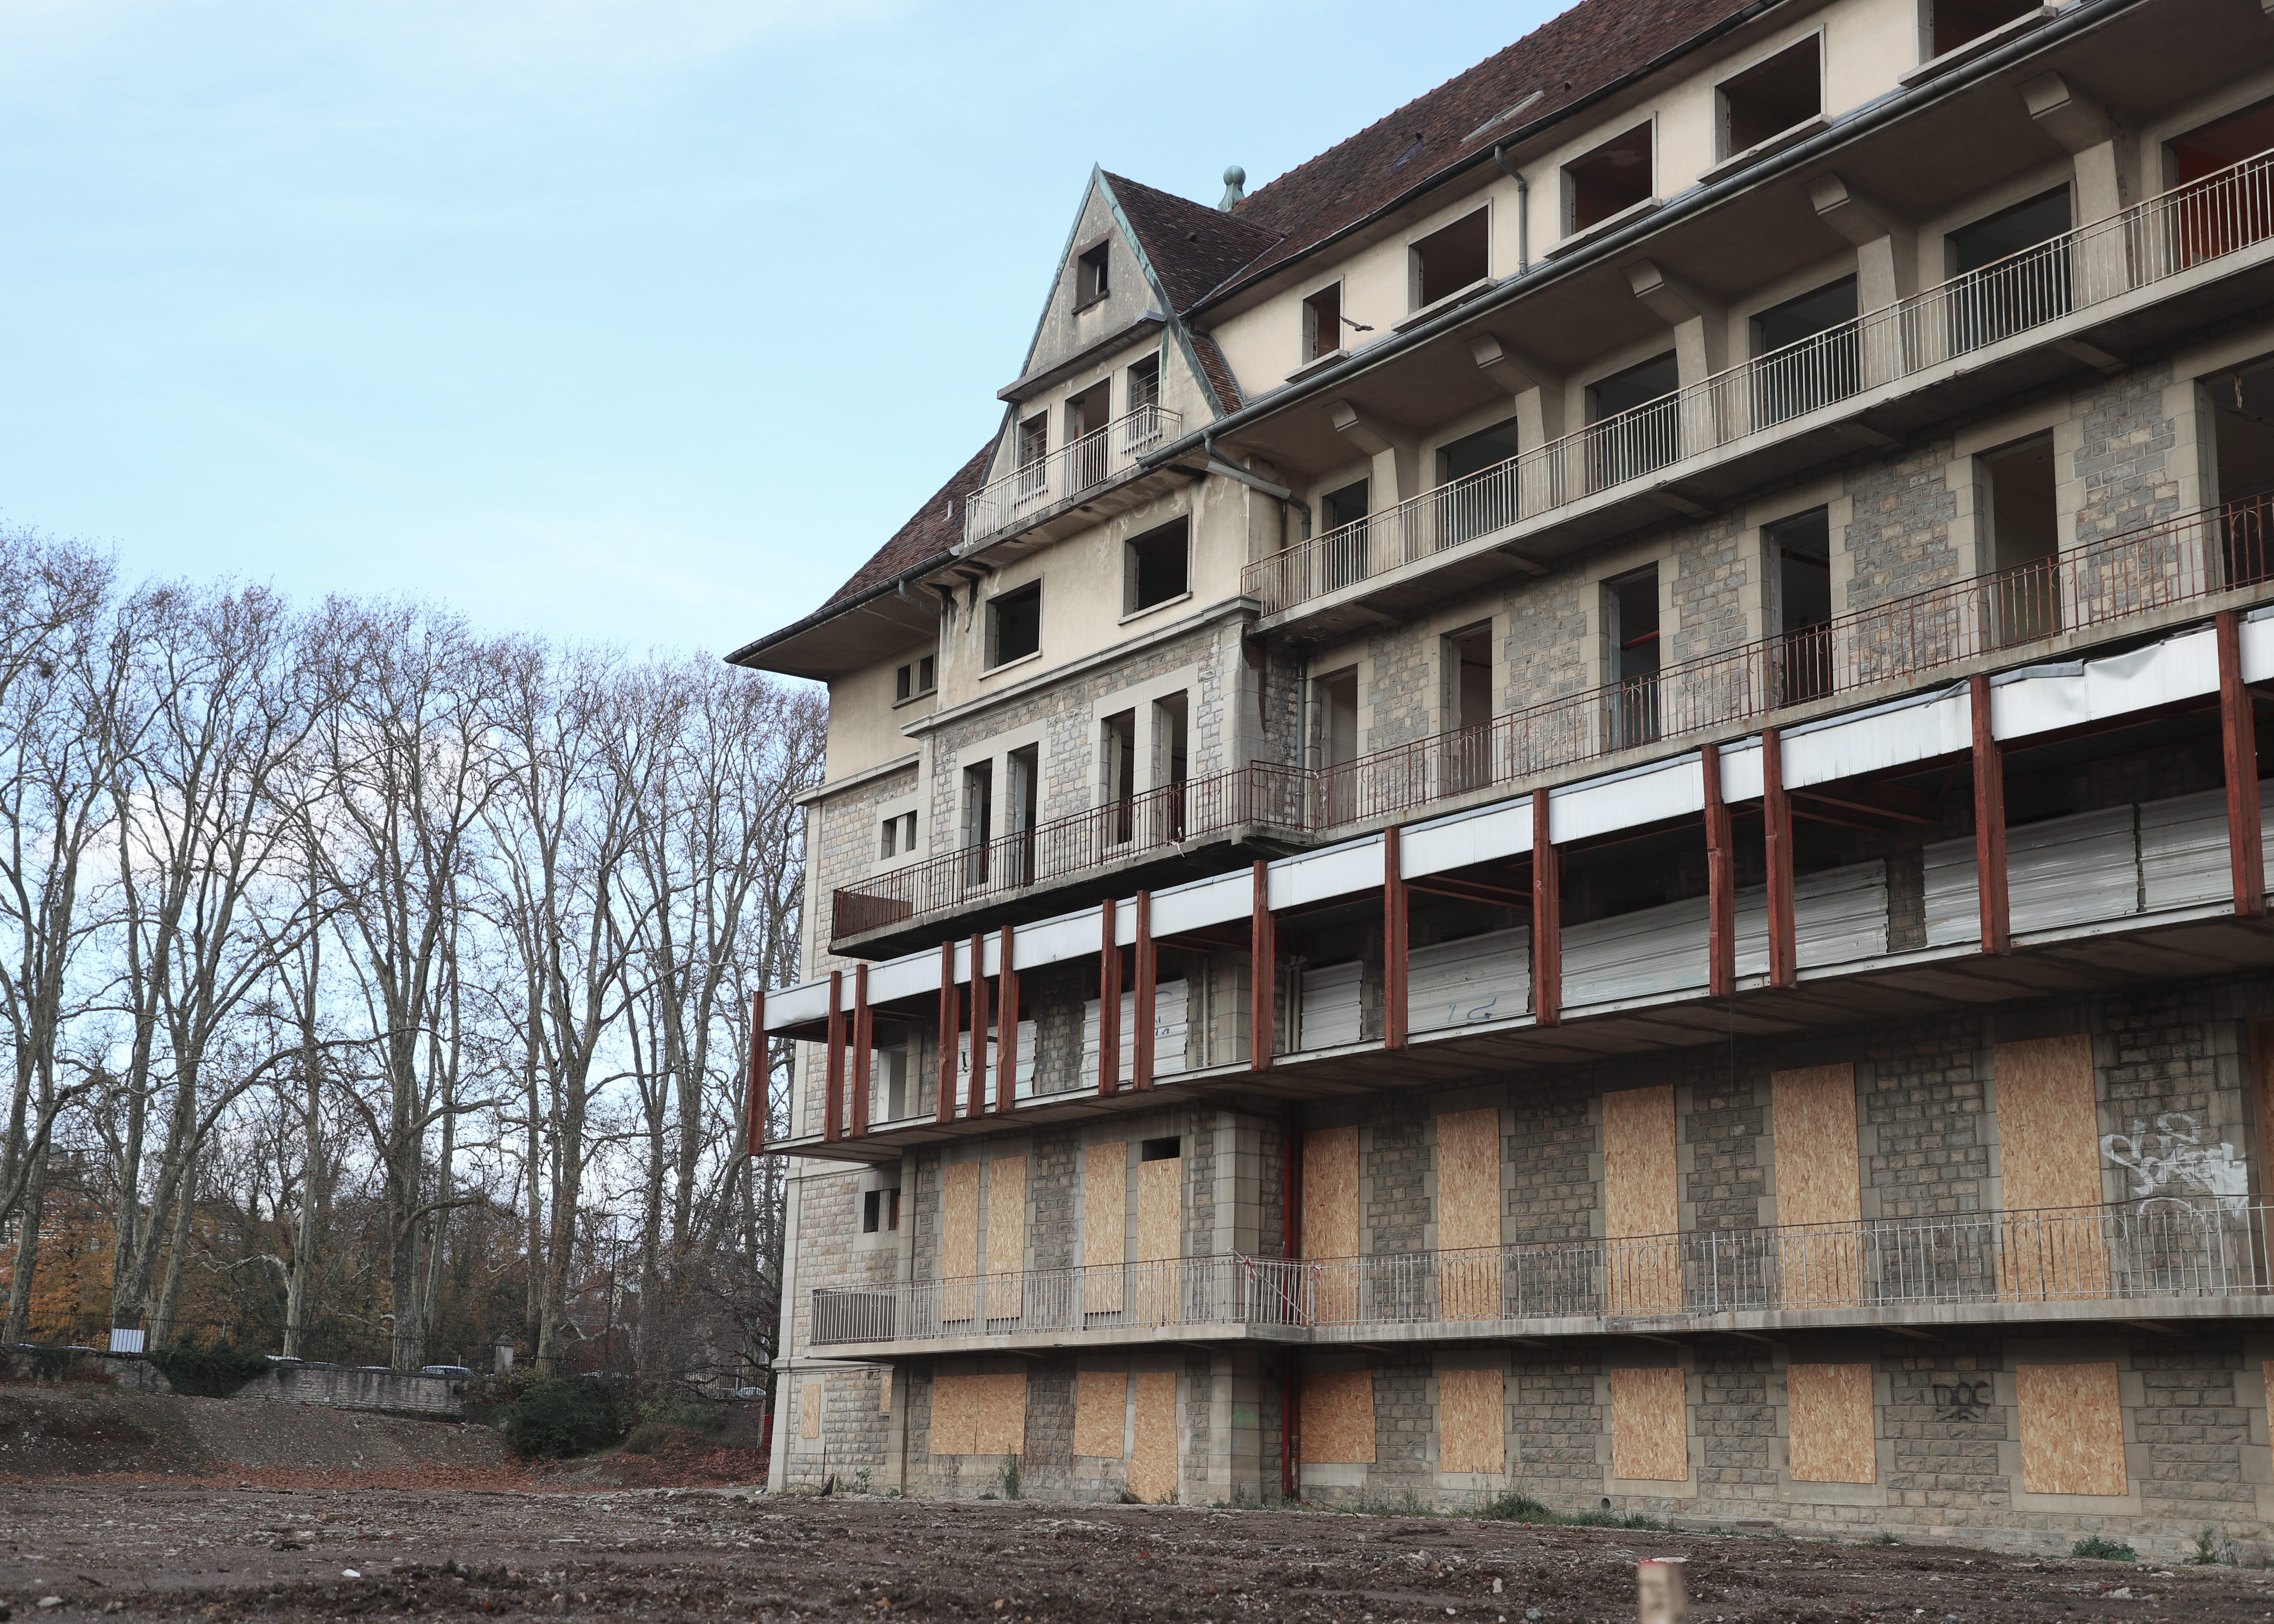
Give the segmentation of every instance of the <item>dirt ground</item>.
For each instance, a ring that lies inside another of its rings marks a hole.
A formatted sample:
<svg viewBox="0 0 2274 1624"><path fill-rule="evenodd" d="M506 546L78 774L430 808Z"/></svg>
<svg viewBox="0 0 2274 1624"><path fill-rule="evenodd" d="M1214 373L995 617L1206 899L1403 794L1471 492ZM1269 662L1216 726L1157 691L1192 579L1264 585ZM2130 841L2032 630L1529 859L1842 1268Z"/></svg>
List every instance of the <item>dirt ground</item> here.
<svg viewBox="0 0 2274 1624"><path fill-rule="evenodd" d="M2109 1619L2235 1624L2274 1619L2274 1570L2012 1558L1962 1549L1512 1525L1448 1518L1050 1504L768 1497L742 1487L626 1487L625 1479L715 1478L754 1459L740 1451L618 1458L534 1472L505 1462L486 1429L245 1402L86 1394L0 1387L0 1624L10 1619L308 1621L416 1614L719 1620L750 1624L862 1619L987 1620L1006 1624L1282 1620L1337 1624L1459 1620L1479 1624L1562 1624L1634 1619L1633 1564L1638 1556L1686 1556L1694 1624L2082 1624Z"/></svg>

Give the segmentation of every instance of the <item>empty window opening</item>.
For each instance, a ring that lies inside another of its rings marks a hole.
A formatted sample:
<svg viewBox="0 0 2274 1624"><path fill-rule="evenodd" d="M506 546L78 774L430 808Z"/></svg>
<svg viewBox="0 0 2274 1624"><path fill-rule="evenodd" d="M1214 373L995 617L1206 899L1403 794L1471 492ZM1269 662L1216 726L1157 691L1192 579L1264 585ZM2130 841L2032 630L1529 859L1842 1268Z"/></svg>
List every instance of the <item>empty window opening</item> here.
<svg viewBox="0 0 2274 1624"><path fill-rule="evenodd" d="M2212 417L2217 500L2226 509L2222 544L2225 579L2231 584L2263 580L2274 573L2274 536L2270 536L2270 519L2274 519L2274 358L2263 360L2203 380L2202 385Z"/></svg>
<svg viewBox="0 0 2274 1624"><path fill-rule="evenodd" d="M1857 312L1856 279L1849 276L1761 312L1753 320L1756 356L1766 358L1753 371L1757 420L1762 424L1780 422L1853 394L1860 386L1860 342L1856 322Z"/></svg>
<svg viewBox="0 0 2274 1624"><path fill-rule="evenodd" d="M1358 754L1358 673L1353 666L1314 680L1317 764L1327 769L1340 766L1352 761Z"/></svg>
<svg viewBox="0 0 2274 1624"><path fill-rule="evenodd" d="M985 883L989 879L991 863L990 846L994 833L993 816L993 763L984 762L964 769L962 779L962 845L968 854L963 861L967 883Z"/></svg>
<svg viewBox="0 0 2274 1624"><path fill-rule="evenodd" d="M1607 425L1590 438L1590 477L1593 488L1600 488L1645 474L1674 461L1678 453L1678 365L1675 353L1670 351L1596 381L1586 392L1589 422Z"/></svg>
<svg viewBox="0 0 2274 1624"><path fill-rule="evenodd" d="M1489 259L1489 210L1480 209L1410 245L1411 307L1416 310L1433 304L1487 278Z"/></svg>
<svg viewBox="0 0 2274 1624"><path fill-rule="evenodd" d="M1143 1162L1181 1159L1181 1139L1179 1135L1141 1140L1140 1161Z"/></svg>
<svg viewBox="0 0 2274 1624"><path fill-rule="evenodd" d="M897 668L895 673L895 701L902 701L930 693L935 689L936 656L927 655Z"/></svg>
<svg viewBox="0 0 2274 1624"><path fill-rule="evenodd" d="M1337 282L1316 292L1303 300L1303 359L1306 363L1338 351L1343 348L1342 334L1341 285Z"/></svg>
<svg viewBox="0 0 2274 1624"><path fill-rule="evenodd" d="M1832 605L1828 547L1828 509L1819 508L1763 528L1767 578L1773 585L1772 648L1777 703L1789 704L1820 696L1831 690L1831 631Z"/></svg>
<svg viewBox="0 0 2274 1624"><path fill-rule="evenodd" d="M912 1114L912 1103L908 1094L911 1043L909 1029L896 1024L879 1022L875 1028L872 1049L870 1097L872 1120L895 1121Z"/></svg>
<svg viewBox="0 0 2274 1624"><path fill-rule="evenodd" d="M2058 628L2056 582L2053 567L2058 550L2055 459L2052 435L2047 432L1981 458L1989 545L1985 551L1992 575L1992 623L2002 643L2046 636Z"/></svg>
<svg viewBox="0 0 2274 1624"><path fill-rule="evenodd" d="M1322 545L1321 565L1323 586L1330 590L1366 577L1370 572L1370 529L1361 522L1368 515L1369 481L1362 479L1327 493L1321 500L1322 521L1330 537Z"/></svg>
<svg viewBox="0 0 2274 1624"><path fill-rule="evenodd" d="M1106 297L1110 290L1110 240L1097 244L1079 254L1076 263L1076 283L1075 309L1082 309Z"/></svg>
<svg viewBox="0 0 2274 1624"><path fill-rule="evenodd" d="M1449 541L1466 540L1512 524L1520 516L1517 486L1512 477L1479 480L1461 491L1441 497L1440 511ZM1439 453L1442 479L1448 484L1461 481L1513 461L1518 454L1517 425L1512 419L1446 444Z"/></svg>
<svg viewBox="0 0 2274 1624"><path fill-rule="evenodd" d="M2172 183L2191 191L2189 199L2176 212L2177 251L2182 265L2223 255L2274 235L2274 217L2263 204L2263 169L2240 176L2231 173L2236 164L2274 148L2274 102L2267 102L2171 142Z"/></svg>
<svg viewBox="0 0 2274 1624"><path fill-rule="evenodd" d="M900 1227L900 1189L895 1188L866 1192L863 1198L862 1231L866 1233L897 1231Z"/></svg>
<svg viewBox="0 0 2274 1624"><path fill-rule="evenodd" d="M1660 662L1658 568L1653 565L1604 583L1604 615L1615 687L1611 728L1617 748L1651 741L1659 737L1658 676Z"/></svg>
<svg viewBox="0 0 2274 1624"><path fill-rule="evenodd" d="M1037 822L1039 787L1039 746L1030 745L1008 752L1005 759L1007 776L1003 813L1006 826L1001 851L998 854L997 883L1016 886L1030 883L1034 873L1033 832Z"/></svg>
<svg viewBox="0 0 2274 1624"><path fill-rule="evenodd" d="M2035 197L1950 234L1953 274L1962 275L1982 270L2067 232L2070 228L2070 199L2066 187Z"/></svg>
<svg viewBox="0 0 2274 1624"><path fill-rule="evenodd" d="M1031 583L998 596L989 602L987 664L991 668L1038 652L1040 644L1041 583Z"/></svg>
<svg viewBox="0 0 2274 1624"><path fill-rule="evenodd" d="M1969 350L2066 313L2070 303L2069 245L2066 237L2071 223L2070 195L2065 187L2034 198L1950 234L1949 247L1953 276L1968 280L1951 293L1952 343L1956 351Z"/></svg>
<svg viewBox="0 0 2274 1624"><path fill-rule="evenodd" d="M1349 525L1365 518L1368 512L1368 480L1362 479L1327 493L1321 500L1325 524L1330 529Z"/></svg>
<svg viewBox="0 0 2274 1624"><path fill-rule="evenodd" d="M1022 467L1043 460L1048 455L1049 437L1046 414L1038 414L1020 425L1017 457L1019 465Z"/></svg>
<svg viewBox="0 0 2274 1624"><path fill-rule="evenodd" d="M1442 775L1449 793L1459 793L1491 782L1491 737L1487 726L1492 714L1492 638L1489 622L1445 636L1441 646L1445 756Z"/></svg>
<svg viewBox="0 0 2274 1624"><path fill-rule="evenodd" d="M1067 451L1064 492L1070 493L1102 483L1111 470L1111 448L1105 430L1111 417L1111 381L1102 381L1067 399L1064 407L1065 446Z"/></svg>
<svg viewBox="0 0 2274 1624"><path fill-rule="evenodd" d="M1128 541L1125 552L1125 613L1132 613L1185 595L1189 590L1189 521L1181 518L1170 524Z"/></svg>
<svg viewBox="0 0 2274 1624"><path fill-rule="evenodd" d="M1582 231L1653 197L1653 124L1645 121L1562 167L1567 235Z"/></svg>
<svg viewBox="0 0 2274 1624"><path fill-rule="evenodd" d="M1133 838L1134 801L1137 791L1137 733L1135 711L1125 710L1105 717L1101 725L1101 760L1103 802L1109 808L1108 839L1115 844L1125 843Z"/></svg>
<svg viewBox="0 0 2274 1624"><path fill-rule="evenodd" d="M1155 702L1153 709L1155 781L1166 792L1160 797L1166 839L1179 842L1185 838L1185 787L1189 777L1189 703L1187 695L1181 691Z"/></svg>
<svg viewBox="0 0 2274 1624"><path fill-rule="evenodd" d="M2183 185L2218 174L2242 161L2274 148L2274 102L2265 103L2171 141L2173 184Z"/></svg>
<svg viewBox="0 0 2274 1624"><path fill-rule="evenodd" d="M909 854L916 849L916 812L910 811L883 820L880 856L886 859Z"/></svg>
<svg viewBox="0 0 2274 1624"><path fill-rule="evenodd" d="M1126 371L1126 410L1133 414L1156 406L1160 397L1160 357L1156 355L1143 357L1132 364Z"/></svg>
<svg viewBox="0 0 2274 1624"><path fill-rule="evenodd" d="M1730 79L1716 87L1721 124L1721 158L1738 154L1822 113L1820 37L1812 35Z"/></svg>
<svg viewBox="0 0 2274 1624"><path fill-rule="evenodd" d="M1929 0L1931 19L1931 56L1939 56L2009 22L2039 9L2043 0Z"/></svg>
<svg viewBox="0 0 2274 1624"><path fill-rule="evenodd" d="M1111 389L1109 381L1101 381L1088 389L1069 396L1064 407L1065 443L1070 444L1104 427L1111 418Z"/></svg>

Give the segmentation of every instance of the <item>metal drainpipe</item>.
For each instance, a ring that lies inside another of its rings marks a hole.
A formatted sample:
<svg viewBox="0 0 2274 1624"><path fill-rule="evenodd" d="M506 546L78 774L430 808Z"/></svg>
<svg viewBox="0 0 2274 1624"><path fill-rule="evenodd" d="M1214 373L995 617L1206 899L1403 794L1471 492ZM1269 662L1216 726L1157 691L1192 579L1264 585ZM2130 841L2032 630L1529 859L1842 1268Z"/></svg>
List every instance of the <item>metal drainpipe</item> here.
<svg viewBox="0 0 2274 1624"><path fill-rule="evenodd" d="M1528 182L1522 172L1510 165L1503 155L1505 143L1495 143L1493 155L1499 167L1515 181L1518 193L1519 276L1528 271Z"/></svg>

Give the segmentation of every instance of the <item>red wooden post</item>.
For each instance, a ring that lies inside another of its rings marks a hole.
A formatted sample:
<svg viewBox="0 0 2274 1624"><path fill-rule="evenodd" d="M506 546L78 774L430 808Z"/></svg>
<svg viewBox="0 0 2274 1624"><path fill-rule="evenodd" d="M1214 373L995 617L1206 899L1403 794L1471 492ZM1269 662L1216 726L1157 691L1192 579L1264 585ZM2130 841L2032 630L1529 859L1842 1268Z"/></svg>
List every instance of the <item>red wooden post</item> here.
<svg viewBox="0 0 2274 1624"><path fill-rule="evenodd" d="M1766 883L1766 908L1769 946L1769 984L1781 989L1796 986L1796 929L1795 914L1792 821L1789 799L1783 784L1781 730L1770 727L1762 733L1762 759Z"/></svg>
<svg viewBox="0 0 2274 1624"><path fill-rule="evenodd" d="M2239 612L2229 610L2217 615L2216 632L2219 676L2221 726L2226 780L2230 853L2234 913L2242 917L2263 917L2265 913L2265 876L2255 722L2252 697L2242 679Z"/></svg>
<svg viewBox="0 0 2274 1624"><path fill-rule="evenodd" d="M748 1155L756 1156L764 1152L770 1101L770 1042L764 1028L765 993L762 988L754 993L746 1098L746 1147Z"/></svg>
<svg viewBox="0 0 2274 1624"><path fill-rule="evenodd" d="M855 1139L866 1137L870 1119L870 1083L873 1021L868 1001L869 965L862 963L855 969L852 1026L851 1116L848 1136Z"/></svg>
<svg viewBox="0 0 2274 1624"><path fill-rule="evenodd" d="M1014 946L1013 927L1005 923L1000 933L1000 955L998 971L998 1024L1000 1034L997 1067L997 1114L1008 1115L1013 1110L1019 1058L1019 982L1013 962Z"/></svg>
<svg viewBox="0 0 2274 1624"><path fill-rule="evenodd" d="M984 969L984 936L974 935L968 942L971 957L970 997L971 1010L972 1056L966 1116L975 1120L986 1115L987 1043L989 993Z"/></svg>
<svg viewBox="0 0 2274 1624"><path fill-rule="evenodd" d="M1269 865L1260 859L1254 865L1254 890L1251 922L1251 1070L1258 1071L1270 1069L1276 1041L1276 926L1269 904Z"/></svg>
<svg viewBox="0 0 2274 1624"><path fill-rule="evenodd" d="M1705 830L1708 861L1709 910L1708 974L1710 996L1725 997L1733 996L1735 953L1734 871L1729 812L1724 797L1718 746L1709 743L1701 748Z"/></svg>
<svg viewBox="0 0 2274 1624"><path fill-rule="evenodd" d="M1536 1025L1547 1027L1561 1023L1560 858L1552 842L1549 791L1542 788L1533 791L1532 878L1532 963L1533 1005Z"/></svg>
<svg viewBox="0 0 2274 1624"><path fill-rule="evenodd" d="M1977 876L1981 951L1999 956L2010 952L2010 922L2003 783L2002 754L1994 736L1991 683L1987 674L1977 674L1969 679Z"/></svg>
<svg viewBox="0 0 2274 1624"><path fill-rule="evenodd" d="M1385 1049L1403 1049L1406 1045L1408 1021L1408 892L1403 877L1401 831L1395 825L1384 831L1384 906L1383 1039Z"/></svg>
<svg viewBox="0 0 2274 1624"><path fill-rule="evenodd" d="M842 1005L842 972L832 969L829 974L829 998L826 1034L825 1111L822 1135L823 1143L833 1143L839 1139L843 1112L845 1019Z"/></svg>
<svg viewBox="0 0 2274 1624"><path fill-rule="evenodd" d="M1102 905L1099 1019L1099 1095L1107 1097L1118 1093L1120 1051L1120 961L1117 938L1118 901L1110 898Z"/></svg>
<svg viewBox="0 0 2274 1624"><path fill-rule="evenodd" d="M936 1122L945 1124L954 1120L956 1053L960 1007L954 974L954 943L942 943L939 991L937 1080L936 1089Z"/></svg>
<svg viewBox="0 0 2274 1624"><path fill-rule="evenodd" d="M1150 891L1140 891L1135 897L1134 995L1133 1047L1133 1089L1141 1091L1151 1089L1156 1060L1156 961L1150 925Z"/></svg>

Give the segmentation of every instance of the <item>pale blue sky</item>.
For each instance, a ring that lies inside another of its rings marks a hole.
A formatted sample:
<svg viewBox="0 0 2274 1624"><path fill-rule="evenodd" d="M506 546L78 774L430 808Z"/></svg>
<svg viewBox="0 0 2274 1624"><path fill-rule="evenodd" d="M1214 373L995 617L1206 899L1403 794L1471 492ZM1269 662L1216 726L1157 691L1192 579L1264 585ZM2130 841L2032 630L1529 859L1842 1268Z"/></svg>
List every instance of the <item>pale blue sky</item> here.
<svg viewBox="0 0 2274 1624"><path fill-rule="evenodd" d="M416 591L493 627L719 652L811 609L993 430L1092 162L1212 203L1228 162L1261 184L1520 36L1555 6L1445 4L1397 13L1338 0L981 6L859 0L0 0L0 172L8 238L0 278L0 521L113 546L130 572L268 579L294 595Z"/></svg>

